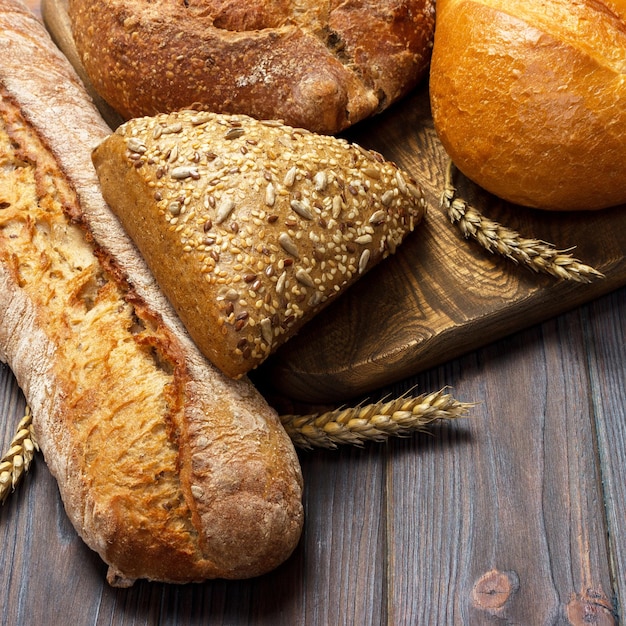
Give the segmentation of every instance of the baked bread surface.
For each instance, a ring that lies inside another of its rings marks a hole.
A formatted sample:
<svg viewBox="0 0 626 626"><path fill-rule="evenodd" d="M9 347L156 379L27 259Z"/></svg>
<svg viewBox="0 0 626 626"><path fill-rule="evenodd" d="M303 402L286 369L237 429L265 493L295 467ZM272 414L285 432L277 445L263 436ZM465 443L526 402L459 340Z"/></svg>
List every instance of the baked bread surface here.
<svg viewBox="0 0 626 626"><path fill-rule="evenodd" d="M276 415L248 381L229 380L201 356L157 286L145 263L105 204L90 159L91 149L110 134L70 67L34 16L14 0L0 0L0 235L0 359L10 365L32 409L34 428L48 467L57 480L67 514L81 537L109 566L108 580L123 587L138 578L176 582L257 576L284 562L297 544L302 526L302 479L295 451Z"/></svg>
<svg viewBox="0 0 626 626"><path fill-rule="evenodd" d="M190 110L128 121L96 148L93 158L105 198L135 242L202 352L226 374L237 378L258 365L314 315L382 259L392 253L422 218L426 207L423 192L410 177L380 155L334 137L312 133L275 122L259 122L247 116L233 116Z"/></svg>
<svg viewBox="0 0 626 626"><path fill-rule="evenodd" d="M434 29L434 0L367 0L360 2L314 1L300 2L253 0L244 3L220 0L69 0L69 12L76 46L86 71L97 92L125 119L168 112L201 103L208 111L244 114L260 119L281 119L291 125L326 133L337 132L385 108L411 90L427 72Z"/></svg>
<svg viewBox="0 0 626 626"><path fill-rule="evenodd" d="M469 178L495 195L514 203L545 209L596 209L626 203L626 4L621 0L438 0L437 5L437 27L430 74L430 86L433 120L441 141L457 167Z"/></svg>

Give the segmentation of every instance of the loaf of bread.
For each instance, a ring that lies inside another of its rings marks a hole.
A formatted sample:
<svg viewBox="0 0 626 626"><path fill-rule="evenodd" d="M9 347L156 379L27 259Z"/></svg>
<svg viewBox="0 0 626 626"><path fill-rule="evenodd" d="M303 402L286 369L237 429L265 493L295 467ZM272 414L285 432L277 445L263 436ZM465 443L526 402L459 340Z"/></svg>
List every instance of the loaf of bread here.
<svg viewBox="0 0 626 626"><path fill-rule="evenodd" d="M76 47L86 71L97 92L125 119L169 112L200 103L207 110L225 113L243 113L259 119L280 119L294 126L325 133L337 132L384 109L411 90L426 73L431 52L434 27L434 0L371 0L336 3L308 1L295 3L255 0L242 3L217 0L151 0L69 0L69 13Z"/></svg>
<svg viewBox="0 0 626 626"><path fill-rule="evenodd" d="M110 133L69 65L52 43L40 22L16 0L0 0L0 223L0 359L10 365L32 409L34 428L48 467L57 480L66 512L83 540L109 565L108 580L115 585L127 585L137 578L176 582L257 576L284 562L297 544L302 529L302 478L296 453L277 416L247 380L229 380L201 356L154 281L140 255L102 199L90 157L92 149Z"/></svg>
<svg viewBox="0 0 626 626"><path fill-rule="evenodd" d="M105 198L139 248L160 285L203 353L228 376L239 377L258 365L316 313L383 258L392 253L423 216L426 204L422 191L410 177L380 155L331 136L317 134L272 122L257 121L249 117L188 110L132 120L122 125L95 150L93 158Z"/></svg>
<svg viewBox="0 0 626 626"><path fill-rule="evenodd" d="M513 203L544 209L563 210L599 209L626 203L626 2L619 0L437 0L437 26L430 75L432 114L441 142L460 171L486 190Z"/></svg>

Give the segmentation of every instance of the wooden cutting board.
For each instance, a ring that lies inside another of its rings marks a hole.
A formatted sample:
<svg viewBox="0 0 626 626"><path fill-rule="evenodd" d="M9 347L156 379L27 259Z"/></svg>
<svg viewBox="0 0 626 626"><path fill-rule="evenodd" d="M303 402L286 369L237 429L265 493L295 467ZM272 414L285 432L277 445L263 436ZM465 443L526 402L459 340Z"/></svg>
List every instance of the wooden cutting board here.
<svg viewBox="0 0 626 626"><path fill-rule="evenodd" d="M428 89L426 82L412 94L380 116L357 125L345 137L377 151L400 166L420 182L429 198L429 215L392 258L387 259L318 316L252 375L253 379L282 396L304 403L329 403L348 400L400 380L575 307L626 284L626 206L597 212L553 213L525 209L499 201L461 177L457 182L460 195L471 202L483 215L519 231L522 235L548 241L563 249L575 247L574 256L604 273L605 278L586 285L536 274L508 260L492 256L475 243L464 239L457 227L451 224L440 204L447 159L434 130L429 108ZM42 12L48 31L91 89L75 51L67 13L66 0L42 0ZM96 101L105 119L114 127L120 119L96 95Z"/></svg>

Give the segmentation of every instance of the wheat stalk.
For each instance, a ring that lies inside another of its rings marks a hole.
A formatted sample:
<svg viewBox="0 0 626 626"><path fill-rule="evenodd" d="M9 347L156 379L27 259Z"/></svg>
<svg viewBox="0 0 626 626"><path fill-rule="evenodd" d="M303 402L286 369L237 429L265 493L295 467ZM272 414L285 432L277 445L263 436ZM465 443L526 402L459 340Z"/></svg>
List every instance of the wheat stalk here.
<svg viewBox="0 0 626 626"><path fill-rule="evenodd" d="M568 250L558 250L553 244L540 240L523 237L515 231L487 218L465 201L456 197L456 188L453 183L454 164L449 159L441 203L446 210L452 223L457 224L466 238L473 238L484 248L490 252L500 254L537 272L549 274L558 278L588 283L597 278L604 278L603 274L573 257Z"/></svg>
<svg viewBox="0 0 626 626"><path fill-rule="evenodd" d="M282 415L280 421L296 446L307 449L316 447L335 449L339 444L362 445L369 441L382 441L393 436L405 436L412 433L426 431L428 425L437 420L458 418L464 416L472 404L459 402L443 390L413 397L403 396L397 399L326 412L307 415Z"/></svg>
<svg viewBox="0 0 626 626"><path fill-rule="evenodd" d="M441 390L433 393L410 397L405 395L393 400L308 415L281 415L280 419L286 431L296 446L307 449L316 448L337 448L338 444L362 445L369 441L382 441L393 436L404 436L417 432L424 432L433 421L463 417L473 404L459 402ZM0 502L4 503L31 465L35 451L40 450L33 431L31 410L26 406L25 415L18 424L17 431L11 442L9 449L0 460Z"/></svg>
<svg viewBox="0 0 626 626"><path fill-rule="evenodd" d="M9 449L0 459L0 502L4 503L10 493L14 491L23 476L29 470L35 451L39 450L32 426L32 417L30 409L26 407L25 414L18 424L17 431L10 444Z"/></svg>

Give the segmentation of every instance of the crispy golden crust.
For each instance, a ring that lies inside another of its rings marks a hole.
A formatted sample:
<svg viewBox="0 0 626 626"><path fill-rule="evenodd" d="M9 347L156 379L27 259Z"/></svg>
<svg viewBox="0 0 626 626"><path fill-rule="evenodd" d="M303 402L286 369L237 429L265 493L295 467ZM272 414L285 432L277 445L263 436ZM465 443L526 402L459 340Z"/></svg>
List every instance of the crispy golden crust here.
<svg viewBox="0 0 626 626"><path fill-rule="evenodd" d="M98 93L125 118L168 112L199 103L214 112L241 113L261 119L281 119L290 125L332 134L384 109L415 86L427 71L434 29L434 2L430 0L395 0L352 2L319 2L297 3L256 0L247 3L210 0L158 0L148 3L135 0L70 0L69 13L77 49L87 72Z"/></svg>
<svg viewBox="0 0 626 626"><path fill-rule="evenodd" d="M495 195L515 203L546 209L597 209L626 202L626 8L623 2L576 0L561 0L557 2L474 0L444 0L437 3L437 28L430 75L432 111L436 130L456 166L471 179Z"/></svg>
<svg viewBox="0 0 626 626"><path fill-rule="evenodd" d="M258 122L248 117L186 111L129 121L97 147L93 156L104 196L137 245L199 347L213 363L230 376L239 377L257 365L305 324L310 318L396 248L422 218L426 205L424 196L413 179L379 155L330 136L320 135L274 123Z"/></svg>
<svg viewBox="0 0 626 626"><path fill-rule="evenodd" d="M56 478L67 513L82 538L109 564L109 582L125 586L138 577L173 582L256 576L285 561L297 543L302 529L302 479L296 454L276 415L247 381L230 381L202 358L161 294L141 259L102 200L90 159L91 148L109 134L69 66L56 51L39 22L22 7L9 0L0 0L0 47L11 52L0 61L0 358L11 366L32 410L37 437L49 468Z"/></svg>

